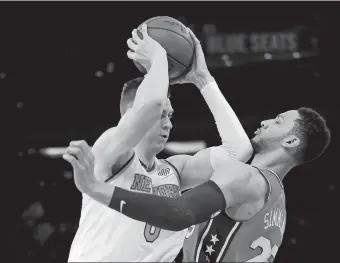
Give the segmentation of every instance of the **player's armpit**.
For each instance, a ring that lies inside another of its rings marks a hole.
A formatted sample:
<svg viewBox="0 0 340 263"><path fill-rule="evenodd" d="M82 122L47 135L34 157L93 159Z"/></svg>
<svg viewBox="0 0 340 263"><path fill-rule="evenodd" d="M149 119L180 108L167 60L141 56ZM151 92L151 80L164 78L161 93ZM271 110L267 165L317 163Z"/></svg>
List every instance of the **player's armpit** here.
<svg viewBox="0 0 340 263"><path fill-rule="evenodd" d="M171 198L141 193L133 192L117 187L115 187L109 206L111 208L135 220L142 221L159 228L174 231L179 231L199 223L204 222L210 219L212 215L226 208L226 203L223 194L218 186L213 181L209 181L193 189L186 192L179 198ZM98 189L97 192L102 190Z"/></svg>

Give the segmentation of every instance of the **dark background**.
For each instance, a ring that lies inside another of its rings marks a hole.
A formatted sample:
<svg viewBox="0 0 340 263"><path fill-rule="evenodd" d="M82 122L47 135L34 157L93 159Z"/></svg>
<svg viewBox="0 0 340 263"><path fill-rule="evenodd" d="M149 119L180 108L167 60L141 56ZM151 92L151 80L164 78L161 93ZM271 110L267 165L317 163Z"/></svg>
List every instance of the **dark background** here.
<svg viewBox="0 0 340 263"><path fill-rule="evenodd" d="M313 107L324 115L332 131L333 140L327 152L318 160L311 164L294 169L284 181L287 197L287 225L283 243L276 258L276 262L294 262L335 259L336 247L336 183L335 178L338 174L335 147L338 139L337 60L337 46L339 5L334 3L296 2L247 2L130 2L18 3L0 2L0 67L1 157L3 169L2 198L2 216L1 251L8 262L65 262L76 230L80 212L81 196L73 184L70 166L60 158L50 159L38 153L40 148L55 146L65 147L71 139L85 139L91 145L101 133L118 122L120 89L125 81L141 75L126 56L126 40L130 37L131 31L143 21L153 16L166 15L179 18L187 25L192 25L204 45L202 27L206 24L215 24L220 32L262 32L288 29L297 26L301 28L301 34L306 36L307 42L310 36L317 40L318 56L308 58L248 63L246 57L235 67L214 67L211 72L250 136L261 120L287 110L305 106ZM189 84L172 88L172 101L175 113L170 141L205 140L209 146L219 144L219 137L208 109L198 91ZM108 62L113 64L114 70L107 69ZM161 153L159 157L167 157L167 153Z"/></svg>

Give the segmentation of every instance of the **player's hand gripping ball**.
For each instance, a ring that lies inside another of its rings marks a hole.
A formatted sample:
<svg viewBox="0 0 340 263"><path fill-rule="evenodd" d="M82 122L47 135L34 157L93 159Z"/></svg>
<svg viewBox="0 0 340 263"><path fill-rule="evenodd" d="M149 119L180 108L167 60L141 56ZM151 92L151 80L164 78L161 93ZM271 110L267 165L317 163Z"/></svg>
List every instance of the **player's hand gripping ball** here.
<svg viewBox="0 0 340 263"><path fill-rule="evenodd" d="M166 56L166 52L164 48L156 41L149 37L147 31L147 25L143 24L139 30L135 29L132 32L132 37L127 40L127 44L130 50L127 52L127 56L131 59L136 63L147 72L151 67L156 57L161 56Z"/></svg>
<svg viewBox="0 0 340 263"><path fill-rule="evenodd" d="M148 36L155 40L165 49L167 53L169 72L169 79L173 79L183 75L187 73L190 69L192 64L195 52L195 43L190 34L188 28L179 21L171 17L163 16L157 16L159 17L154 17L147 20L142 24L147 24L147 32ZM146 74L147 70L138 61L134 61L135 65L142 73ZM137 28L141 31L141 25Z"/></svg>

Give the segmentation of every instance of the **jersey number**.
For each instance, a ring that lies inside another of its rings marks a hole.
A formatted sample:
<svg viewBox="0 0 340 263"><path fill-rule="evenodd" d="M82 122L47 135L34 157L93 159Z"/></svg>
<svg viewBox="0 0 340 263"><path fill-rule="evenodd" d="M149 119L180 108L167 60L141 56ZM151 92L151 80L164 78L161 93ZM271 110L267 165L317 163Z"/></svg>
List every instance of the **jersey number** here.
<svg viewBox="0 0 340 263"><path fill-rule="evenodd" d="M159 237L161 229L150 225L146 223L144 231L144 236L147 242L153 242Z"/></svg>
<svg viewBox="0 0 340 263"><path fill-rule="evenodd" d="M260 237L254 241L252 243L250 247L253 249L255 249L259 246L262 250L261 254L245 262L268 262L268 259L272 256L274 259L278 250L278 246L276 245L275 244L272 248L271 246L271 242L267 239L262 236Z"/></svg>

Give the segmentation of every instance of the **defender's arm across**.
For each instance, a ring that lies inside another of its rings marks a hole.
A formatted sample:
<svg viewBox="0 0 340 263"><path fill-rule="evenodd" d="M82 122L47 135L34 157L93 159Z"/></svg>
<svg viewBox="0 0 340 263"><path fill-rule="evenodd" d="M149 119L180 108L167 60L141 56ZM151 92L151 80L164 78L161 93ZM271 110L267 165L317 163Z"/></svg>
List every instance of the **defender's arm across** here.
<svg viewBox="0 0 340 263"><path fill-rule="evenodd" d="M215 172L211 180L197 187L186 192L180 198L171 198L140 193L133 192L117 187L112 188L112 186L101 182L97 182L89 195L99 202L133 219L145 222L154 226L173 231L179 231L196 224L209 220L215 213L220 212L229 207L244 203L257 201L264 196L267 190L267 186L265 181L262 176L257 176L252 170L251 166L235 161L226 161L225 165L225 169Z"/></svg>

